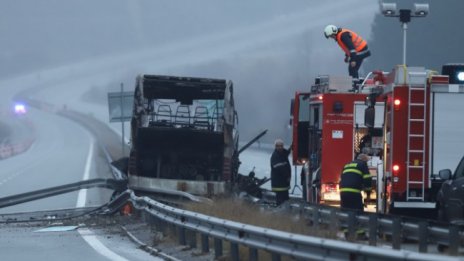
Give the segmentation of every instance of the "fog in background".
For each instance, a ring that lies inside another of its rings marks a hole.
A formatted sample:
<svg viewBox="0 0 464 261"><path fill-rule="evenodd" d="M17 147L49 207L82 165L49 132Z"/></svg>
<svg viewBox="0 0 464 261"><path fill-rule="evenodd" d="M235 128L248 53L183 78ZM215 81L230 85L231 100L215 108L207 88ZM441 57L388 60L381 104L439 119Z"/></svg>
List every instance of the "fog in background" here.
<svg viewBox="0 0 464 261"><path fill-rule="evenodd" d="M131 61L125 65L125 71L116 73L107 83L95 83L81 87L90 90L82 97L75 97L106 107L106 92L118 91L120 83L124 83L127 91L133 88L135 77L138 73L165 74L184 76L222 78L234 81L236 103L240 121L241 140L246 141L263 129L270 129L264 141L269 142L280 136L289 143L291 135L288 126L291 98L296 90L307 90L317 74L330 74L347 75L347 69L343 61L343 54L334 41L325 39L323 35L323 27L328 24L334 24L355 30L369 40L371 36L371 26L378 9L378 2L374 0L291 0L237 0L231 1L209 0L171 0L167 1L145 0L101 0L97 1L83 0L66 1L54 0L1 0L0 5L0 78L4 79L84 61L95 61L123 55L137 57L154 57L148 62ZM388 23L392 30L400 30L398 23L392 19Z"/></svg>
<svg viewBox="0 0 464 261"><path fill-rule="evenodd" d="M424 18L414 18L408 23L407 38L407 66L421 66L441 72L441 65L448 63L464 63L464 55L463 48L464 36L462 14L464 7L464 1L460 0L388 0L387 2L393 2L397 3L398 9L413 9L413 3L429 3L430 7L430 12L428 16ZM380 13L376 15L372 29L372 38L369 44L371 50L374 55L367 61L365 69L371 70L374 69L390 70L395 64L402 64L403 36L402 26L398 18L386 18Z"/></svg>

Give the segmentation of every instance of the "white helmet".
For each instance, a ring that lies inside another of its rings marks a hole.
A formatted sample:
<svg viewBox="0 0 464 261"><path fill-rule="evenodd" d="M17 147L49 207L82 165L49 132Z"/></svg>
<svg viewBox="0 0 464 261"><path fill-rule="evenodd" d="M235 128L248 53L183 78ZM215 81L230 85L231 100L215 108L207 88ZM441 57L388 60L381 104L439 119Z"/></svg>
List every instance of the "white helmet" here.
<svg viewBox="0 0 464 261"><path fill-rule="evenodd" d="M333 35L337 34L338 30L337 26L333 25L327 25L324 30L324 34L326 38L328 38Z"/></svg>
<svg viewBox="0 0 464 261"><path fill-rule="evenodd" d="M274 144L275 146L279 145L284 146L284 143L282 139L279 138L275 140Z"/></svg>

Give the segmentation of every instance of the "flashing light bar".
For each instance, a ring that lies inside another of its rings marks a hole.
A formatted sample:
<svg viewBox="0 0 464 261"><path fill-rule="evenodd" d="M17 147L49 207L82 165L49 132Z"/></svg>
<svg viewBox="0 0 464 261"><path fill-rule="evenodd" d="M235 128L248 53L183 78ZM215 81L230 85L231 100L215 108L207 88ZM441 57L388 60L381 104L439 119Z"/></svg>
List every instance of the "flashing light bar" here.
<svg viewBox="0 0 464 261"><path fill-rule="evenodd" d="M27 113L26 112L26 108L24 104L23 104L17 103L19 104L15 104L14 108L14 112L19 115Z"/></svg>

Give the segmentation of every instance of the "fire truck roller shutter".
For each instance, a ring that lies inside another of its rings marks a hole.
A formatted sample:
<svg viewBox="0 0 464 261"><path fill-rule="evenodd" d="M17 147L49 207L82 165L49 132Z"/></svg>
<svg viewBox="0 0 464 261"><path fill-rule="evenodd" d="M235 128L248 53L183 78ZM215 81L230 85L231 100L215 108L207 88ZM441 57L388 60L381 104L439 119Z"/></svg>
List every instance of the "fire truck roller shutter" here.
<svg viewBox="0 0 464 261"><path fill-rule="evenodd" d="M430 106L433 106L432 125L432 135L433 139L432 146L432 151L433 175L438 175L439 170L444 169L455 169L461 158L463 153L464 143L464 122L462 119L462 113L464 110L464 93L460 92L456 93L442 92L433 92L433 101Z"/></svg>

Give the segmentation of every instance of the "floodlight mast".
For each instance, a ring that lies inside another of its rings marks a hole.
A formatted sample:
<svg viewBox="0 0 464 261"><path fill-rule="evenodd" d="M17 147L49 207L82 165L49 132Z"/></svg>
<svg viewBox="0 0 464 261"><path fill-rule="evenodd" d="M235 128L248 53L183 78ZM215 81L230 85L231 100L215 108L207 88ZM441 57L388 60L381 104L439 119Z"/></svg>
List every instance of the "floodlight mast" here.
<svg viewBox="0 0 464 261"><path fill-rule="evenodd" d="M402 23L403 33L403 63L406 67L407 42L407 30L408 26L407 25L411 20L412 17L425 17L429 12L429 4L425 3L426 4L422 4L414 3L414 12L410 9L400 9L397 15L397 10L396 3L381 3L381 10L383 15L387 17L399 17L400 22Z"/></svg>

